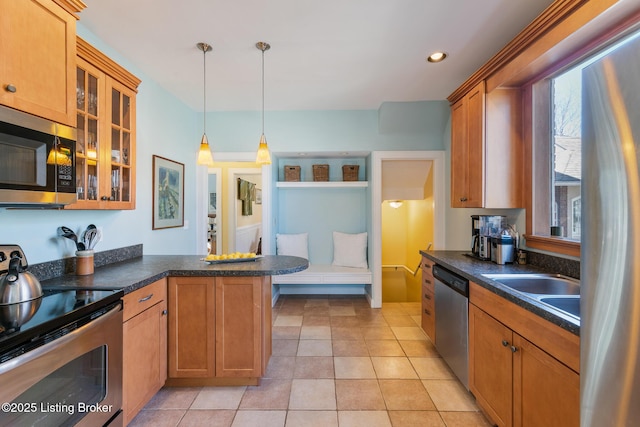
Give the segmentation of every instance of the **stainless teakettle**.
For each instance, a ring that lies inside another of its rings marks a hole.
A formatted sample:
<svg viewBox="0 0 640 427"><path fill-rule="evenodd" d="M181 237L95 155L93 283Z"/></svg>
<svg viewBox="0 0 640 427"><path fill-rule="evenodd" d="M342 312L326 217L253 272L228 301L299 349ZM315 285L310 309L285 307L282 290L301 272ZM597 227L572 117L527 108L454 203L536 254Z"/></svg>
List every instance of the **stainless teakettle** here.
<svg viewBox="0 0 640 427"><path fill-rule="evenodd" d="M39 280L32 274L26 271L27 265L24 255L18 246L18 250L13 250L10 255L8 270L4 274L0 275L0 306L21 303L33 300L42 296L42 289ZM2 251L3 262L6 261L6 255Z"/></svg>

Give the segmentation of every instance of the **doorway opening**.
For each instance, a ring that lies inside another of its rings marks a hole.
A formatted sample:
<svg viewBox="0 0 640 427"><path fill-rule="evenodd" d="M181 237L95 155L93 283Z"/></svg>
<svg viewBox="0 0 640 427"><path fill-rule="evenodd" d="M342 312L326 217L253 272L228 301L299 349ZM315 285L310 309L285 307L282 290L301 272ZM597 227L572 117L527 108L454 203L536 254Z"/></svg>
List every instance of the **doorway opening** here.
<svg viewBox="0 0 640 427"><path fill-rule="evenodd" d="M259 228L262 237L261 248L263 254L271 254L270 235L272 226L271 195L270 183L272 179L271 165L261 166L255 164L255 153L233 153L221 152L216 154L213 168L197 167L196 184L196 212L196 223L197 227L196 250L198 254L208 253L212 250L211 241L211 221L215 227L215 249L218 254L236 252L236 227L243 221L236 218L236 205L242 202L238 200L237 179L245 173L252 176L248 181L266 183L254 186L256 192L251 202L253 209L259 201L261 216L259 224L252 227ZM215 194L215 218L210 218L211 206L212 194Z"/></svg>
<svg viewBox="0 0 640 427"><path fill-rule="evenodd" d="M433 160L385 160L382 164L382 195L383 201L381 206L382 260L382 302L417 302L421 300L420 250L432 245L434 233L433 190Z"/></svg>
<svg viewBox="0 0 640 427"><path fill-rule="evenodd" d="M372 242L371 266L373 277L371 293L372 307L381 307L382 302L416 302L420 300L421 284L420 264L421 260L420 250L444 248L444 222L445 202L444 151L412 151L410 152L372 152Z"/></svg>

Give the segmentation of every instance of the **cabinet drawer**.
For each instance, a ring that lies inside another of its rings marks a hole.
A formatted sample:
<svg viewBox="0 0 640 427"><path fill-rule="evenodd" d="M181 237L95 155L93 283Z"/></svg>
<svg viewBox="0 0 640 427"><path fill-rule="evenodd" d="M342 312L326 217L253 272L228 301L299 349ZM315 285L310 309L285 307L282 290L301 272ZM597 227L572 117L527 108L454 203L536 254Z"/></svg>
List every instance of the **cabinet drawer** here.
<svg viewBox="0 0 640 427"><path fill-rule="evenodd" d="M124 306L123 311L123 322L135 316L150 307L165 299L166 301L166 279L162 279L155 282L124 296L123 299Z"/></svg>
<svg viewBox="0 0 640 427"><path fill-rule="evenodd" d="M422 261L422 269L431 272L432 268L435 263L431 260L423 256Z"/></svg>
<svg viewBox="0 0 640 427"><path fill-rule="evenodd" d="M423 271L422 278L422 286L423 288L427 288L432 292L430 293L435 293L435 283L433 275L429 272L429 274L425 274Z"/></svg>
<svg viewBox="0 0 640 427"><path fill-rule="evenodd" d="M426 308L423 303L422 309L421 320L421 324L422 328L432 341L435 342L435 311L431 308Z"/></svg>
<svg viewBox="0 0 640 427"><path fill-rule="evenodd" d="M428 288L430 287L423 286L422 289L422 306L430 309L431 312L434 312L435 304L435 295L432 289Z"/></svg>

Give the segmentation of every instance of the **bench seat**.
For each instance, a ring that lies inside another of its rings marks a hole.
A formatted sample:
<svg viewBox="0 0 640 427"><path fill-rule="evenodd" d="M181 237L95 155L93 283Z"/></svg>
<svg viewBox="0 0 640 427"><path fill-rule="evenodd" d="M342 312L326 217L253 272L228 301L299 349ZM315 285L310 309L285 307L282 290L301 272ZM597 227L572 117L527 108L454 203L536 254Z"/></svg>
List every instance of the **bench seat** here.
<svg viewBox="0 0 640 427"><path fill-rule="evenodd" d="M272 283L275 284L372 284L372 275L370 269L345 267L340 266L328 265L310 264L307 269L293 274L279 275L272 276Z"/></svg>
<svg viewBox="0 0 640 427"><path fill-rule="evenodd" d="M372 282L372 274L369 269L361 268L355 268L321 264L310 264L308 269L296 273L283 275L276 275L272 276L272 283L274 286L274 302L280 294L301 294L312 295L335 294L351 295L356 294L362 295L367 293L366 287L370 286Z"/></svg>

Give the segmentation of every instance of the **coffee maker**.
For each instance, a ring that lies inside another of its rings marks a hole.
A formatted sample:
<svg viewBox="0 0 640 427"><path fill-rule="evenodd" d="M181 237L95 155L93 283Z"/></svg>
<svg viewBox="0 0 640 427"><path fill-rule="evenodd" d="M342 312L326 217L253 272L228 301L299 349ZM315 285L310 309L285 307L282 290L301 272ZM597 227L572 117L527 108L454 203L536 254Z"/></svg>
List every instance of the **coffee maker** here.
<svg viewBox="0 0 640 427"><path fill-rule="evenodd" d="M491 248L492 244L491 240L492 236L499 234L506 224L506 217L499 215L471 215L472 223L472 237L471 244L472 256L484 260L491 260Z"/></svg>

